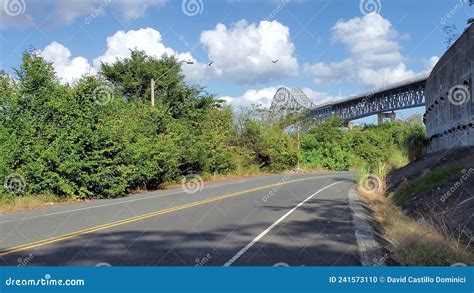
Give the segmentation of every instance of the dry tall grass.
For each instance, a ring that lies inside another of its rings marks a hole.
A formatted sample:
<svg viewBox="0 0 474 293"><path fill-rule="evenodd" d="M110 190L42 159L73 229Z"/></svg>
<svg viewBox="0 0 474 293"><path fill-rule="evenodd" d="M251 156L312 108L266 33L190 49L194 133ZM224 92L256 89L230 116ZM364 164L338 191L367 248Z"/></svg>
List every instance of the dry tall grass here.
<svg viewBox="0 0 474 293"><path fill-rule="evenodd" d="M73 200L62 200L52 195L29 195L27 196L16 196L0 197L0 214L32 209L70 202Z"/></svg>
<svg viewBox="0 0 474 293"><path fill-rule="evenodd" d="M383 226L385 238L392 244L392 258L401 265L420 266L443 266L452 265L456 263L463 263L467 265L474 265L474 253L469 245L464 245L457 239L446 233L441 233L448 230L441 227L437 229L427 223L420 223L405 215L399 207L394 204L386 194L385 184L386 172L387 170L385 165L381 164L376 169L374 175L378 177L383 183L383 188L377 189L372 192L368 192L363 188L359 188L359 193L361 197L373 210L375 219ZM367 178L367 170L361 170L361 174L358 174L358 186L365 183L359 181L362 178Z"/></svg>

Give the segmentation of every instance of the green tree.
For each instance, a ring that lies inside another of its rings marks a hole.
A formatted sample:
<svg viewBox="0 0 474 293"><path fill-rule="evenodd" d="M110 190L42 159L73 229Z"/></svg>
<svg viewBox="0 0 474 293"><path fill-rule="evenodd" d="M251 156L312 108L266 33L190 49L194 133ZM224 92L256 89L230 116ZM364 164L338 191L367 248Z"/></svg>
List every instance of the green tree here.
<svg viewBox="0 0 474 293"><path fill-rule="evenodd" d="M302 135L303 164L315 168L319 167L334 170L348 170L351 165L353 156L351 149L347 131L342 129L342 121L336 118L332 119L329 119L318 125Z"/></svg>
<svg viewBox="0 0 474 293"><path fill-rule="evenodd" d="M119 59L112 64L104 63L101 64L101 70L100 74L113 83L115 87L121 90L127 100L149 102L151 94L151 80L155 79L155 94L156 104L160 104L167 109L173 118L180 118L188 114L198 107L207 107L213 104L213 97L205 93L202 97L203 88L187 86L184 81L184 76L181 71L181 62L177 60L174 56L168 56L164 55L161 59L149 56L143 51L131 50L131 58Z"/></svg>

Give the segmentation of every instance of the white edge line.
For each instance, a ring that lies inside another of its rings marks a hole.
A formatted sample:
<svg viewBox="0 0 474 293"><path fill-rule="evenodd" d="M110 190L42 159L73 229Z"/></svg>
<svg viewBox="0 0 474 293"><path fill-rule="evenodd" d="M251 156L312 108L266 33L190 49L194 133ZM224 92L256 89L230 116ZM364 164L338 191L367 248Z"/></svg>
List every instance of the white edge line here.
<svg viewBox="0 0 474 293"><path fill-rule="evenodd" d="M50 213L42 214L34 216L15 219L4 221L0 221L0 224L27 220L36 218L49 216L79 211L98 208L128 203L133 202L150 199L162 197L175 194L186 193L185 191L181 190L177 190L177 191L166 193L151 196L147 196L126 200L109 203L98 205L73 209L62 211ZM226 184L220 185L216 185L203 188L203 190L208 189L230 185L245 182L245 181L234 182ZM10 214L6 214L2 216L6 216Z"/></svg>
<svg viewBox="0 0 474 293"><path fill-rule="evenodd" d="M148 196L110 203L74 209L67 210L56 212L37 215L29 217L28 216L21 218L8 220L4 221L0 221L0 224L12 223L13 222L26 221L32 219L50 216L80 211L116 205L145 200L162 197L175 194L188 194L182 190L178 190L174 192L165 193L152 196ZM237 184L256 179L261 178L260 176L255 178L243 179L244 180L223 184L215 185L203 188L203 191L214 188ZM319 176L313 178L321 178L330 177L333 175L325 175ZM1 216L8 216L9 214L0 215ZM268 177L273 177L272 175Z"/></svg>
<svg viewBox="0 0 474 293"><path fill-rule="evenodd" d="M297 205L276 221L269 227L266 229L255 238L243 248L228 261L224 264L224 267L230 266L257 242L281 222L300 207L319 193L326 189L343 182L344 181L339 181L341 182L336 182L322 188L308 197Z"/></svg>
<svg viewBox="0 0 474 293"><path fill-rule="evenodd" d="M348 193L349 205L353 213L353 218L352 222L355 229L355 235L357 242L359 251L361 266L385 266L385 257L381 255L382 251L380 244L375 239L372 227L368 221L359 198L354 188L351 188Z"/></svg>

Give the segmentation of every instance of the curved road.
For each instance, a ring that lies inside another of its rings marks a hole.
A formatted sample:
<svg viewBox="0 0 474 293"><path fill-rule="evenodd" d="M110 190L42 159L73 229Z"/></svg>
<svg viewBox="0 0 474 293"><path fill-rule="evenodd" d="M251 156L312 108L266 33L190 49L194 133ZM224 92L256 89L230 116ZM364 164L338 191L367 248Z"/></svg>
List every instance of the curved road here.
<svg viewBox="0 0 474 293"><path fill-rule="evenodd" d="M107 265L138 265L235 266L262 265L267 266L360 265L360 255L353 223L353 213L349 205L348 191L354 186L352 173L343 172L339 173L318 173L268 176L206 184L195 193L187 193L180 189L159 191L123 198L60 206L10 214L0 215L0 265L77 265L84 266Z"/></svg>

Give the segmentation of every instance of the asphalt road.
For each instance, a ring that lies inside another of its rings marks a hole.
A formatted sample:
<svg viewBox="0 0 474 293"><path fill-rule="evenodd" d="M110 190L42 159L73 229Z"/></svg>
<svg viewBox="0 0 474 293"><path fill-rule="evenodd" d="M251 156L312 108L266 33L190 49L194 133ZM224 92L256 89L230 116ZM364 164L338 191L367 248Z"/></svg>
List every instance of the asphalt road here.
<svg viewBox="0 0 474 293"><path fill-rule="evenodd" d="M187 193L181 189L157 191L113 200L101 200L85 203L46 208L11 214L0 215L0 264L12 266L21 265L75 265L84 266L117 265L244 266L254 265L273 266L360 265L359 249L355 237L352 212L349 206L348 191L354 185L352 173L318 173L268 176L206 184L195 193Z"/></svg>

